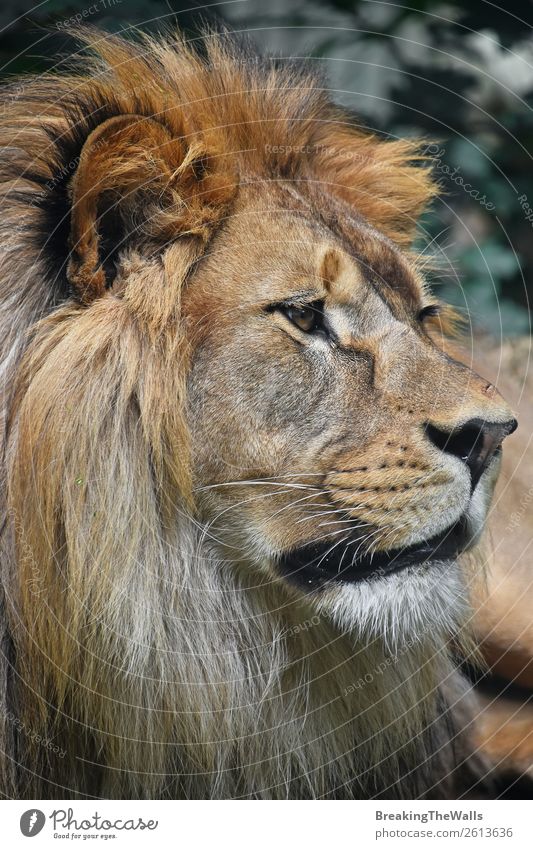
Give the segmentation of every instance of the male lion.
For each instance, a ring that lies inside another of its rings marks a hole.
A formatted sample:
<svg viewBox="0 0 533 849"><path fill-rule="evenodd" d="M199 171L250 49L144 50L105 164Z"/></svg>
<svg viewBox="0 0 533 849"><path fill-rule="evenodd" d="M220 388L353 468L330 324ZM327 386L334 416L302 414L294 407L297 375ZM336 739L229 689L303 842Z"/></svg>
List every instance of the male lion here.
<svg viewBox="0 0 533 849"><path fill-rule="evenodd" d="M469 748L470 701L450 658L450 643L464 640L468 581L455 557L477 540L486 515L503 439L516 426L510 411L493 386L443 352L448 315L424 287L420 263L409 249L419 214L436 190L411 141L386 141L358 128L306 68L251 57L224 37L207 34L202 55L176 37L134 44L93 31L85 36L94 57L67 73L36 78L4 90L0 134L3 179L1 295L2 477L2 793L15 797L282 798L455 797L481 777L480 759Z"/></svg>

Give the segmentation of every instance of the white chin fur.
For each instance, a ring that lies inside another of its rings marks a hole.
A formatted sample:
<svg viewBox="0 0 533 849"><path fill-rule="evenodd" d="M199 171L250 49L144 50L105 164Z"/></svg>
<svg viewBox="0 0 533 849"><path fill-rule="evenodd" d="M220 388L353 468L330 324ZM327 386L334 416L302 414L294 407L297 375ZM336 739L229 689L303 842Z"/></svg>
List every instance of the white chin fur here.
<svg viewBox="0 0 533 849"><path fill-rule="evenodd" d="M468 602L460 567L455 561L437 561L426 567L409 567L397 573L373 578L353 584L332 586L314 597L313 604L321 614L332 620L340 630L353 632L354 636L368 640L377 638L385 641L392 651L407 643L440 641L443 636L456 632L468 611Z"/></svg>

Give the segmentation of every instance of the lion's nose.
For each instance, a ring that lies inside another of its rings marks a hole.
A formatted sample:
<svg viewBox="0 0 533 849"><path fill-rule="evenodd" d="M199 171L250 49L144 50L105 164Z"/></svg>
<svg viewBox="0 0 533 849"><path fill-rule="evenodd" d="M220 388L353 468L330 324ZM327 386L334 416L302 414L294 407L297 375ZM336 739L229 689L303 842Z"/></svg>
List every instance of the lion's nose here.
<svg viewBox="0 0 533 849"><path fill-rule="evenodd" d="M428 423L425 426L426 433L435 446L446 453L456 456L466 464L470 471L472 482L472 489L476 486L483 472L506 436L514 432L517 426L517 420L511 419L502 423L489 422L480 418L473 418L460 427L447 431Z"/></svg>

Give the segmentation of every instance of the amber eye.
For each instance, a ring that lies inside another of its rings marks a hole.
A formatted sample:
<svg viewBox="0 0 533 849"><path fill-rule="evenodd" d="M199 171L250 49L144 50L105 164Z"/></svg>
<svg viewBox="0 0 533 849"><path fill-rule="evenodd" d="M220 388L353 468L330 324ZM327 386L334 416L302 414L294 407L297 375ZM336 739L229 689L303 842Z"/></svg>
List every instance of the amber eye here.
<svg viewBox="0 0 533 849"><path fill-rule="evenodd" d="M286 316L297 328L306 333L313 333L323 328L323 302L317 302L311 305L304 306L288 305L284 305L279 308Z"/></svg>

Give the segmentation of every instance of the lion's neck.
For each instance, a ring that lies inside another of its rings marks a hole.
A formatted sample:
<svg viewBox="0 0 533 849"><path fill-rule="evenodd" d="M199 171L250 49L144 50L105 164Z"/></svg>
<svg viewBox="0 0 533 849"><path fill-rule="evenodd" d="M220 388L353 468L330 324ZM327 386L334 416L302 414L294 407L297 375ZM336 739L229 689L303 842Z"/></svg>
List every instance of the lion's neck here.
<svg viewBox="0 0 533 849"><path fill-rule="evenodd" d="M343 633L282 586L270 583L260 586L227 567L197 558L177 584L165 581L151 604L162 611L156 623L147 617L144 636L138 632L130 658L123 657L120 686L115 673L108 686L100 680L99 691L106 699L121 691L122 697L113 712L85 701L77 707L88 727L95 727L95 709L100 723L110 725L102 739L113 769L103 771L102 795L212 797L269 797L373 796L379 789L390 795L417 795L421 776L415 765L427 762L430 738L438 732L436 680L445 675L449 665L444 650L435 655L435 644L405 644L391 653L378 638L368 644ZM426 788L432 783L425 775Z"/></svg>

